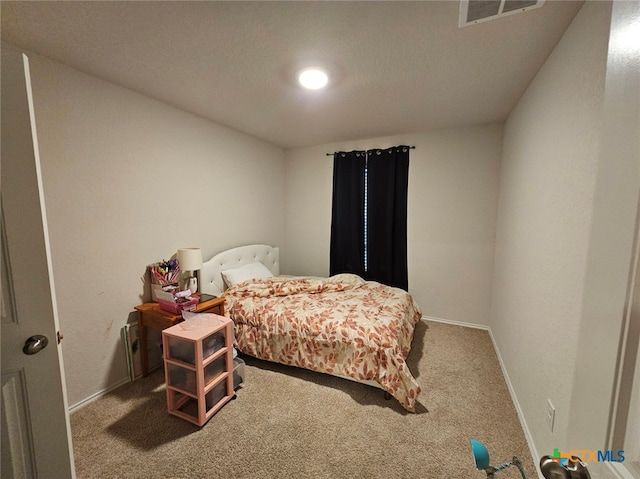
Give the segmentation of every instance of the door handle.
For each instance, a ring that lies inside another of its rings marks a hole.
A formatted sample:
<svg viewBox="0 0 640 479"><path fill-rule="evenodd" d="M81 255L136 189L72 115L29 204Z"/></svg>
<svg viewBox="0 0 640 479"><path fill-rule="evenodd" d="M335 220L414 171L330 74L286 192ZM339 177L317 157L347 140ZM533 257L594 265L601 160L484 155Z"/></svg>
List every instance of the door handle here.
<svg viewBox="0 0 640 479"><path fill-rule="evenodd" d="M37 353L43 349L48 345L48 340L46 336L40 335L34 335L26 340L23 350L24 354L33 355Z"/></svg>

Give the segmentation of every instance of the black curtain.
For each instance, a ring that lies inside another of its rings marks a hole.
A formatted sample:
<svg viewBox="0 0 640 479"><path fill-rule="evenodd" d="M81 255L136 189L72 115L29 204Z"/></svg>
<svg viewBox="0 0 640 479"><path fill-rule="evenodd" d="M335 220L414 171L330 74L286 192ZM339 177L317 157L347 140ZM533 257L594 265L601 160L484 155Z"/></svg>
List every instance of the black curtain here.
<svg viewBox="0 0 640 479"><path fill-rule="evenodd" d="M371 150L367 151L368 163L368 209L367 221L368 267L365 277L367 279L408 290L407 253L407 202L409 155L410 148L405 145L382 150Z"/></svg>
<svg viewBox="0 0 640 479"><path fill-rule="evenodd" d="M364 266L364 173L366 162L366 151L353 151L351 152L338 152L334 154L332 219L331 226L330 257L330 274L334 275L339 273L350 272L365 277Z"/></svg>

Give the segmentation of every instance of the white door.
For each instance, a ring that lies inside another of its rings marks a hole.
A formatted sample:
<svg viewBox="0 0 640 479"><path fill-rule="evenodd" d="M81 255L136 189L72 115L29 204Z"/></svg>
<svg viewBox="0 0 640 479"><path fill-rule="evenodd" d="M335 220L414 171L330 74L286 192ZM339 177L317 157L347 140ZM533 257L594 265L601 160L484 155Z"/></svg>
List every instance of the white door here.
<svg viewBox="0 0 640 479"><path fill-rule="evenodd" d="M2 45L1 80L1 142L0 155L1 177L0 202L2 239L1 378L2 396L1 478L75 478L66 395L62 374L61 351L57 339L58 323L40 171L39 157L28 63L27 57ZM42 343L32 339L30 355L22 351L31 336L42 336L48 338L48 345L40 350Z"/></svg>

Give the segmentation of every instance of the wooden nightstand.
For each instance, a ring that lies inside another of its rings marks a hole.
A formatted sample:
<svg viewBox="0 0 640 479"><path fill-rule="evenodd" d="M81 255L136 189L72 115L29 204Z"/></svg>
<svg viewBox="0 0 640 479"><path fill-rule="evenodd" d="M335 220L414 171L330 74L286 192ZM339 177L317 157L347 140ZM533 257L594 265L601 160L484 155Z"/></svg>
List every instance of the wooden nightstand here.
<svg viewBox="0 0 640 479"><path fill-rule="evenodd" d="M158 303L153 302L143 304L135 307L139 314L139 331L141 362L143 376L148 375L148 367L147 328L152 328L161 331L183 321L181 314L175 314L161 309ZM197 304L195 312L200 313L206 312L224 316L224 298L220 297L208 300Z"/></svg>

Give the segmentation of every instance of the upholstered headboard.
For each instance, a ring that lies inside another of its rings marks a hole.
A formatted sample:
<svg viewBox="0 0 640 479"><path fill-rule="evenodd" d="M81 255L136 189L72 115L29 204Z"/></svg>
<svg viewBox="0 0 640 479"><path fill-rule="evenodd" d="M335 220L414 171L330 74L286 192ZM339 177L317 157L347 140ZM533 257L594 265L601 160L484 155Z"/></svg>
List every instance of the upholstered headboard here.
<svg viewBox="0 0 640 479"><path fill-rule="evenodd" d="M200 271L200 292L219 296L224 292L225 288L221 272L228 269L239 267L252 262L259 262L265 265L272 273L275 276L279 275L279 248L261 244L254 244L233 248L219 253L215 255L209 260L203 263L202 269Z"/></svg>

